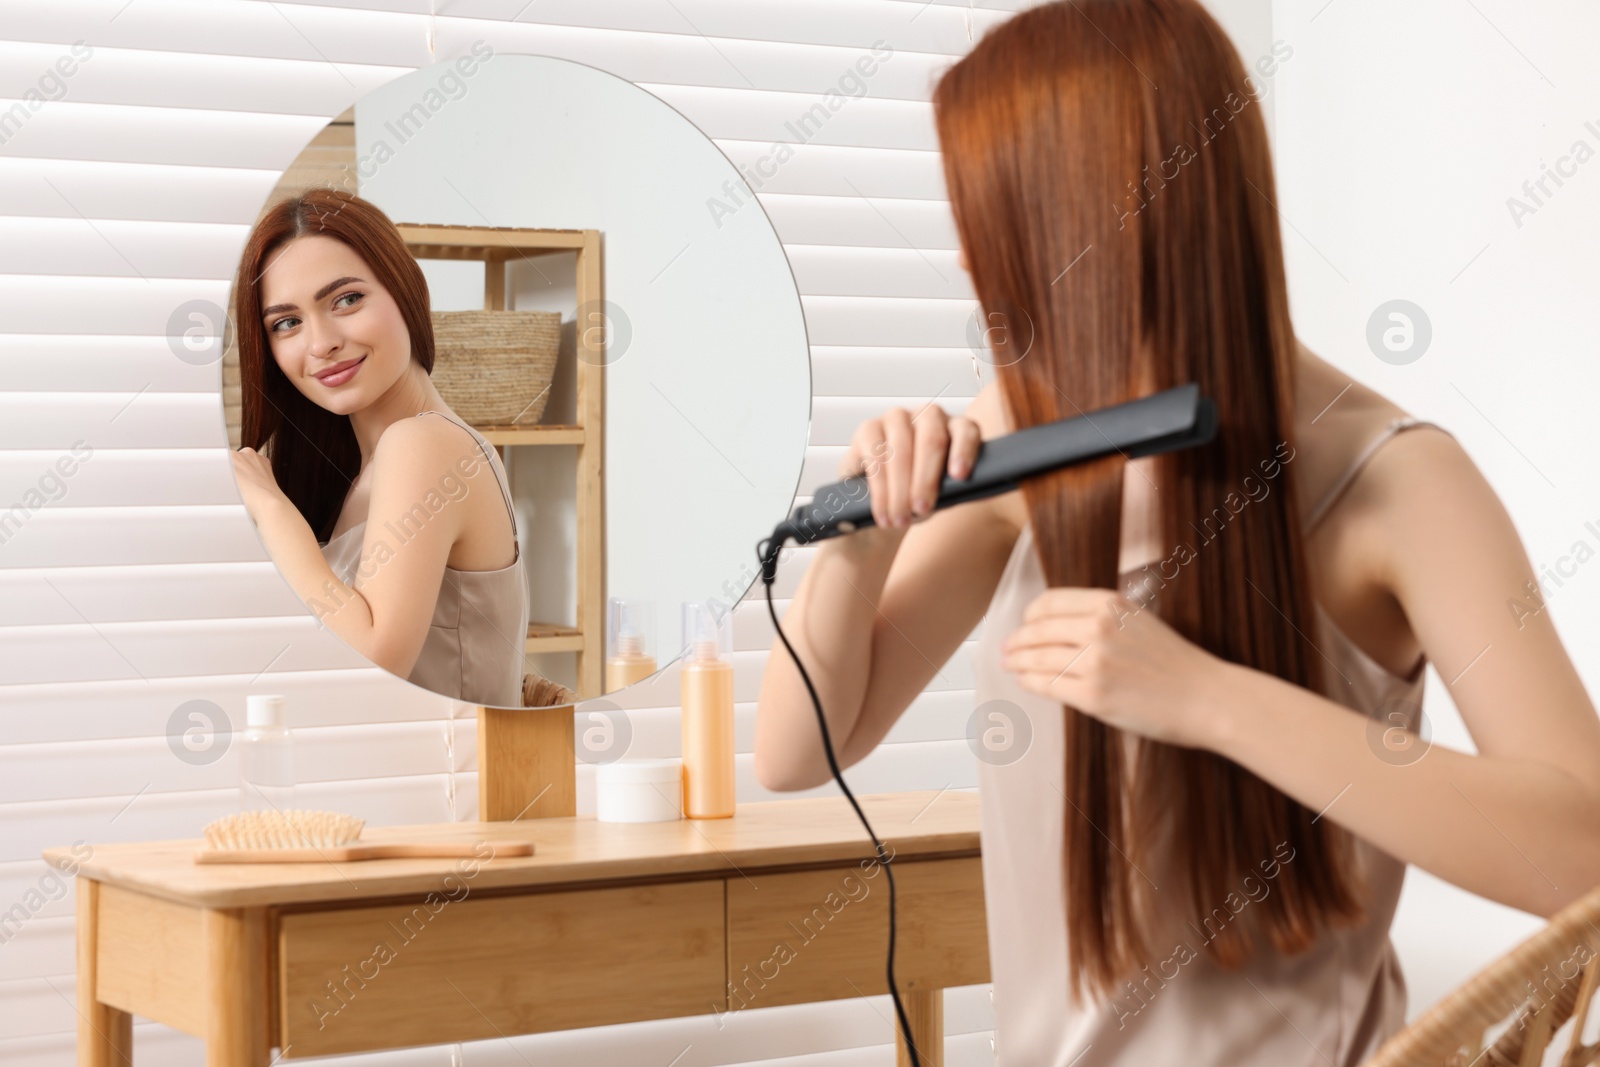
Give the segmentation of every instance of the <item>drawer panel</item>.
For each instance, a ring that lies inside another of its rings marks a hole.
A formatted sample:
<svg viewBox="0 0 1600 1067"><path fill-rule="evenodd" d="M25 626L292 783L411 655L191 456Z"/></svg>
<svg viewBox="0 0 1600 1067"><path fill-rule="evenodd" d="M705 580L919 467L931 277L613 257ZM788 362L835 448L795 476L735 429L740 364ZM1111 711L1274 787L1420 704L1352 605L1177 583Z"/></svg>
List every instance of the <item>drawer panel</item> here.
<svg viewBox="0 0 1600 1067"><path fill-rule="evenodd" d="M281 914L278 929L278 1043L295 1057L478 1039L719 1011L726 1007L723 880L490 897L430 895L427 902Z"/></svg>
<svg viewBox="0 0 1600 1067"><path fill-rule="evenodd" d="M882 866L871 860L868 865L728 879L728 1010L887 993L884 969L888 931L888 884ZM894 862L897 902L896 979L902 992L989 982L989 963L980 857Z"/></svg>

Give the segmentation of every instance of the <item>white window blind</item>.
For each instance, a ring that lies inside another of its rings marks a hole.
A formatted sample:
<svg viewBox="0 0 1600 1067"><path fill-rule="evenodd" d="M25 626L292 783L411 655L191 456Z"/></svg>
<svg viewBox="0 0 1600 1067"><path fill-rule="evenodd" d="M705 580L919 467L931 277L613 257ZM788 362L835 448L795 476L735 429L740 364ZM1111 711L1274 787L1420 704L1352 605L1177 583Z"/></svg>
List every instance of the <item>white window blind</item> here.
<svg viewBox="0 0 1600 1067"><path fill-rule="evenodd" d="M799 501L831 476L856 423L894 403L915 407L934 397L957 413L977 389L964 329L973 306L946 201L928 97L940 72L1018 4L892 0L463 0L359 0L322 4L216 0L58 0L0 4L0 901L18 922L0 923L0 1062L36 1067L73 1063L73 895L49 893L40 849L68 843L191 837L235 802L233 756L200 765L173 754L174 716L191 700L211 701L241 726L246 692L284 691L293 710L303 805L350 812L379 825L476 817L475 735L470 710L377 671L317 623L272 567L239 499L228 461L218 367L175 359L169 340L173 308L196 298L223 305L247 229L282 171L315 133L374 87L487 40L497 51L577 59L633 81L684 112L744 172L790 256L813 348L813 425ZM469 1045L467 1063L671 1062L691 1040L726 1064L804 1055L797 1063L880 1063L892 1038L887 997L748 1013L720 1037L710 1016ZM965 650L948 663L879 750L849 773L858 792L974 786L964 729L972 701ZM734 615L740 801L768 799L749 767L754 703L772 634L763 603L744 603ZM633 756L677 754L676 674L620 696L633 724ZM987 987L947 994L950 1063L990 1064ZM812 128L794 124L878 40L895 49L860 97ZM198 1064L198 1041L136 1019L139 1063ZM447 1049L361 1057L361 1063L448 1063ZM788 597L810 555L800 550L780 573L776 595ZM592 780L580 764L580 811L592 810ZM780 140L794 152L774 173L769 157Z"/></svg>

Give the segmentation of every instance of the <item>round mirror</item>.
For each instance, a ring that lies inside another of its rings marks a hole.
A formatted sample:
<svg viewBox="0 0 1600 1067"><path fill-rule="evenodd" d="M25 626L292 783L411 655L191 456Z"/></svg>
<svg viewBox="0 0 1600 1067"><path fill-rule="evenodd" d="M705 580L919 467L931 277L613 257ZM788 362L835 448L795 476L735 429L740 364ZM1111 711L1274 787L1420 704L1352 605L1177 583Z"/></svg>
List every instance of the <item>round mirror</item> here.
<svg viewBox="0 0 1600 1067"><path fill-rule="evenodd" d="M386 83L329 125L287 170L248 237L234 285L224 369L225 402L241 494L271 558L316 617L370 660L438 694L492 707L544 706L591 698L654 675L697 637L682 631L685 603L701 602L698 618L721 622L758 574L755 546L791 508L810 428L810 356L797 286L773 226L736 168L684 115L631 82L587 65L551 57L499 54L480 41L467 53Z"/></svg>

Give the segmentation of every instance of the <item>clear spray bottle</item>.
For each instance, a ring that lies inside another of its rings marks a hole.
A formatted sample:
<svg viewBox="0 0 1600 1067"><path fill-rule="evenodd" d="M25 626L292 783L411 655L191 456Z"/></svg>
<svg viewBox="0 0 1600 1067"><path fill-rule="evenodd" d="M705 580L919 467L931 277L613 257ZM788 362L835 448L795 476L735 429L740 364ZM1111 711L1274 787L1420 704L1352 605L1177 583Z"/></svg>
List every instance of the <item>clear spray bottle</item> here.
<svg viewBox="0 0 1600 1067"><path fill-rule="evenodd" d="M653 675L657 669L655 641L655 604L652 600L612 597L609 601L607 645L610 651L606 663L604 692L614 692Z"/></svg>

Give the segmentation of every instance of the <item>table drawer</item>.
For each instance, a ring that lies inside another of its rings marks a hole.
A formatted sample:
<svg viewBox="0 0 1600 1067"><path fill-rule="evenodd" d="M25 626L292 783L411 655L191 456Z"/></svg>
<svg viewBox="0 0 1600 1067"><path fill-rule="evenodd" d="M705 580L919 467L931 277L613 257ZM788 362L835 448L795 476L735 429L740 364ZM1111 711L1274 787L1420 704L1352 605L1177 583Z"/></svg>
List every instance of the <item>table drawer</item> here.
<svg viewBox="0 0 1600 1067"><path fill-rule="evenodd" d="M434 893L427 902L281 914L277 939L278 1042L292 1058L584 1027L725 1010L724 881L709 881L452 899Z"/></svg>
<svg viewBox="0 0 1600 1067"><path fill-rule="evenodd" d="M881 866L870 860L865 868L856 866L728 879L728 1010L886 993L885 964L888 927L888 884ZM980 857L894 862L897 897L896 981L902 992L989 982L990 977Z"/></svg>

